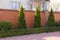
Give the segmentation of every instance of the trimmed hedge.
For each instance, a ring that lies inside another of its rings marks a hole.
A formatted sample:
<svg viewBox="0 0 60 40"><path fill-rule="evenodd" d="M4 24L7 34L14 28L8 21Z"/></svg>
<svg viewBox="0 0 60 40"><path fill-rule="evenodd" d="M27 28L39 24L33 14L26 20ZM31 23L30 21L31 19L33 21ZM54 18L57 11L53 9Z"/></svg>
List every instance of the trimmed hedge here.
<svg viewBox="0 0 60 40"><path fill-rule="evenodd" d="M10 30L4 31L0 31L0 37L5 37L16 36L29 34L33 34L43 32L45 31L41 28L42 29L35 28L37 29L22 29ZM38 30L39 30L39 31L38 32Z"/></svg>
<svg viewBox="0 0 60 40"><path fill-rule="evenodd" d="M12 24L11 22L7 21L0 21L0 30L11 30L13 25Z"/></svg>
<svg viewBox="0 0 60 40"><path fill-rule="evenodd" d="M45 30L45 32L51 32L60 31L60 27L48 27L44 28Z"/></svg>
<svg viewBox="0 0 60 40"><path fill-rule="evenodd" d="M10 30L0 31L0 39L1 37L5 37L16 36L29 34L34 34L38 33L49 32L60 31L60 27L52 27L54 28L50 27L51 28L48 27L46 28L36 28L26 29L22 29Z"/></svg>

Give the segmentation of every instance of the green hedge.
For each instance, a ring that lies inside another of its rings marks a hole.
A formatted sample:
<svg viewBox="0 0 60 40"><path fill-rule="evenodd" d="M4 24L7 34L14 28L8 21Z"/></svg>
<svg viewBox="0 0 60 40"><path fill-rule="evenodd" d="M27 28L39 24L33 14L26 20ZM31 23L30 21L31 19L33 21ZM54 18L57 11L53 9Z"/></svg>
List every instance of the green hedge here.
<svg viewBox="0 0 60 40"><path fill-rule="evenodd" d="M45 29L45 32L49 32L60 31L60 27L49 27L51 28L47 27L43 29Z"/></svg>
<svg viewBox="0 0 60 40"><path fill-rule="evenodd" d="M26 29L22 29L10 30L0 31L0 39L1 37L5 37L16 36L22 35L31 34L41 33L46 32L44 33L49 32L60 31L60 27L50 28L52 27L48 28L36 28Z"/></svg>
<svg viewBox="0 0 60 40"><path fill-rule="evenodd" d="M12 23L8 21L0 21L0 30L11 30L12 28Z"/></svg>
<svg viewBox="0 0 60 40"><path fill-rule="evenodd" d="M0 37L3 37L14 36L22 35L31 34L43 32L45 31L41 28L42 29L37 28L35 29L20 29L12 30L0 31Z"/></svg>

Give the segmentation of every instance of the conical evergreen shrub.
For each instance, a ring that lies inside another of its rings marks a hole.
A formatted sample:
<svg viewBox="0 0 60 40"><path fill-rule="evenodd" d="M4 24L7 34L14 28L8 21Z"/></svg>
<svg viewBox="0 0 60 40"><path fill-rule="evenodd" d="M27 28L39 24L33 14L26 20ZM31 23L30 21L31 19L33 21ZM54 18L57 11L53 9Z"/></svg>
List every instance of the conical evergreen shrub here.
<svg viewBox="0 0 60 40"><path fill-rule="evenodd" d="M34 16L34 28L40 28L41 26L41 21L40 12L39 7L36 7L36 10Z"/></svg>
<svg viewBox="0 0 60 40"><path fill-rule="evenodd" d="M22 5L19 12L18 23L18 29L25 29L26 27L26 23L24 13Z"/></svg>
<svg viewBox="0 0 60 40"><path fill-rule="evenodd" d="M55 21L54 16L52 8L49 14L47 23L47 27L51 27L55 26Z"/></svg>

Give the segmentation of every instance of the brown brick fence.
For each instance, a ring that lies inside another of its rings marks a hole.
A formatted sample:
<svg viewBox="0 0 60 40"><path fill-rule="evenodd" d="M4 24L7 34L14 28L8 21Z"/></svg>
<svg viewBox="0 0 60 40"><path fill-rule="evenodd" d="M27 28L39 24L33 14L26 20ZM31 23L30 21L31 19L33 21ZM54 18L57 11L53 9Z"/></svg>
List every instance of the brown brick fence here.
<svg viewBox="0 0 60 40"><path fill-rule="evenodd" d="M0 21L9 21L13 23L13 27L17 27L18 25L18 11L14 10L2 9L0 9ZM26 10L23 12L25 13L25 17L28 28L29 27L33 26L34 20L34 11L30 11ZM49 15L43 12L40 12L41 16L41 22L42 26L44 26L46 21L46 15L47 15ZM59 21L60 19L60 12L54 12L55 21ZM47 16L47 17L48 17L49 16Z"/></svg>

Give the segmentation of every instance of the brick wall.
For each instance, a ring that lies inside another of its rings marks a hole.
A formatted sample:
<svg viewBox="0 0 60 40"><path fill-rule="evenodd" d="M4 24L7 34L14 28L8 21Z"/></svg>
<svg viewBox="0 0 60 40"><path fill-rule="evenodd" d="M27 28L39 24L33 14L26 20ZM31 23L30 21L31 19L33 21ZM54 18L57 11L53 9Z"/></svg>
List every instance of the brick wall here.
<svg viewBox="0 0 60 40"><path fill-rule="evenodd" d="M55 21L60 21L60 12L54 12Z"/></svg>
<svg viewBox="0 0 60 40"><path fill-rule="evenodd" d="M30 27L33 26L34 20L34 13L36 12L32 11L24 11L25 15L25 17L27 25L28 26ZM45 16L44 12L39 13L41 14L41 22L42 26L45 26Z"/></svg>
<svg viewBox="0 0 60 40"><path fill-rule="evenodd" d="M18 16L18 12L15 10L10 10L0 9L0 21L9 21L13 23L13 27L16 27L17 26Z"/></svg>
<svg viewBox="0 0 60 40"><path fill-rule="evenodd" d="M18 11L14 10L10 10L0 9L0 21L9 21L13 23L13 27L17 27L18 25ZM33 26L34 20L34 13L36 12L32 11L29 11L25 10L24 12L25 16L25 20L26 20L27 27L29 27ZM41 16L41 22L42 26L45 26L46 21L46 17L49 17L45 15L49 15L44 13L45 12L40 12ZM55 21L59 21L60 20L59 16L60 18L60 12L54 12Z"/></svg>

